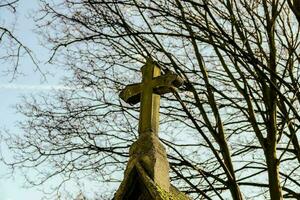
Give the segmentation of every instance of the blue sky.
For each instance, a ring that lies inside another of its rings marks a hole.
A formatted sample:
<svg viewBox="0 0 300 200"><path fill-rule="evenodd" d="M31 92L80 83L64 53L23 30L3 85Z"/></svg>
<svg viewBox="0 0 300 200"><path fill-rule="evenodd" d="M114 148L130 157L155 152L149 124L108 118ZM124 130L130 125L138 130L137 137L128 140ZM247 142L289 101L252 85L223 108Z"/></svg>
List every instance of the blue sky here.
<svg viewBox="0 0 300 200"><path fill-rule="evenodd" d="M37 35L33 32L34 24L33 20L28 17L38 5L39 0L20 0L17 10L16 19L9 13L3 12L3 10L0 11L0 24L9 23L16 20L14 31L15 35L27 46L35 52L37 58L43 62L40 65L42 71L49 71L57 75L53 77L48 77L47 81L42 81L42 77L40 73L35 71L35 68L32 62L26 57L22 57L19 69L24 75L20 76L15 80L11 82L11 77L4 74L2 70L10 66L1 64L0 77L0 97L1 101L0 108L0 130L7 129L11 132L21 134L16 125L18 120L22 120L23 116L15 112L14 105L21 102L21 97L25 95L41 92L49 92L53 89L64 89L59 84L60 74L58 69L53 66L45 64L45 59L47 56L47 50L39 45ZM26 199L35 200L40 200L43 194L35 188L24 188L24 179L20 174L16 174L14 178L3 177L7 170L5 166L0 164L0 175L2 175L0 179L0 200L22 200ZM10 156L6 151L5 153Z"/></svg>
<svg viewBox="0 0 300 200"><path fill-rule="evenodd" d="M17 10L16 18L10 13L4 12L0 9L0 26L4 23L11 24L11 22L16 22L14 30L14 35L24 44L32 50L39 61L41 61L39 66L42 72L47 72L52 75L47 75L47 79L45 82L41 73L36 71L36 68L31 60L27 57L23 57L20 62L19 71L25 75L18 76L16 80L11 81L12 76L6 75L2 70L11 67L8 65L4 65L0 62L0 115L0 131L7 129L11 133L22 134L22 131L17 128L17 122L25 119L20 113L19 115L14 108L16 104L21 103L23 96L41 93L39 92L49 93L56 89L69 89L60 83L66 72L59 67L52 65L46 63L49 53L47 49L39 45L39 36L33 31L34 27L34 21L29 15L37 12L39 0L20 0ZM25 181L24 176L18 173L12 178L10 178L3 176L8 170L4 165L0 163L0 200L41 200L45 195L36 188L28 188L24 187ZM76 193L80 190L82 190L86 196L93 196L96 192L100 194L107 191L112 186L104 183L93 182L89 180L80 180L80 186L76 183L68 183L67 190ZM47 190L52 184L56 184L57 180L52 180L52 182L39 188ZM8 151L3 151L7 157L11 157Z"/></svg>

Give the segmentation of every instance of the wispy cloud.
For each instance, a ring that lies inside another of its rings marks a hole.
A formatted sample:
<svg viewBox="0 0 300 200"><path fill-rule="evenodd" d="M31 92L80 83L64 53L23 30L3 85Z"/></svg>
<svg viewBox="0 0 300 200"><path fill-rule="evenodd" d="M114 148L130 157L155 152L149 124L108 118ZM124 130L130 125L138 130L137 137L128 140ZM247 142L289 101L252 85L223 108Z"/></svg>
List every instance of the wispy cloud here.
<svg viewBox="0 0 300 200"><path fill-rule="evenodd" d="M14 84L0 84L0 90L26 90L30 91L31 90L35 91L37 90L41 91L50 90L73 90L78 88L74 88L62 85L32 85Z"/></svg>

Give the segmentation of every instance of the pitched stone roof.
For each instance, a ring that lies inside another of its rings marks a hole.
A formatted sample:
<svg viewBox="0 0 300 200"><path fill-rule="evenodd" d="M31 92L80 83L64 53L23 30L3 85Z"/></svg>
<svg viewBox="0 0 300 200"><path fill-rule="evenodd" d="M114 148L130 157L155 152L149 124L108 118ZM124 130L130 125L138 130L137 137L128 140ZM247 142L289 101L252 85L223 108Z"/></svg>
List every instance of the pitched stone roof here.
<svg viewBox="0 0 300 200"><path fill-rule="evenodd" d="M138 139L132 146L130 150L130 158L125 171L124 178L119 188L115 194L113 200L189 200L189 198L174 187L175 186L170 185L169 176L169 165L166 156L165 149L156 136L146 135Z"/></svg>
<svg viewBox="0 0 300 200"><path fill-rule="evenodd" d="M83 194L81 192L80 195L79 193L75 199L76 200L87 200Z"/></svg>

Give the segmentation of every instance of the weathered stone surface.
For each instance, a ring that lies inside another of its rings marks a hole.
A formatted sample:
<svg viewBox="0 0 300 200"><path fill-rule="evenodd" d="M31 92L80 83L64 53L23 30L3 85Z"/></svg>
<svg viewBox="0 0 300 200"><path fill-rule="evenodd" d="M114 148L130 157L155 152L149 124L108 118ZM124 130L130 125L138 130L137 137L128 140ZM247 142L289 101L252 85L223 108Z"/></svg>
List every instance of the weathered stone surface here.
<svg viewBox="0 0 300 200"><path fill-rule="evenodd" d="M130 157L124 174L124 178L119 188L115 194L114 200L189 200L186 196L170 185L169 174L169 165L165 149L158 137L159 119L160 95L173 91L174 88L180 86L182 83L182 79L178 76L172 73L161 75L160 68L156 66L154 62L149 58L147 62L141 69L143 76L142 83L129 85L121 92L120 97L129 104L134 104L141 101L139 125L139 137L137 141L133 143L130 149Z"/></svg>
<svg viewBox="0 0 300 200"><path fill-rule="evenodd" d="M146 172L149 177L157 184L166 191L169 191L170 184L169 175L169 164L166 155L165 149L157 137L153 134L146 133L140 136L138 140L133 144L130 150L130 159L132 159L139 162Z"/></svg>
<svg viewBox="0 0 300 200"><path fill-rule="evenodd" d="M75 199L76 200L87 200L83 194L81 193L79 193Z"/></svg>
<svg viewBox="0 0 300 200"><path fill-rule="evenodd" d="M125 177L114 197L113 200L190 200L186 195L182 193L173 186L171 184L167 191L162 188L148 175L146 171L143 167L139 162L134 162L133 167L130 171L125 172Z"/></svg>

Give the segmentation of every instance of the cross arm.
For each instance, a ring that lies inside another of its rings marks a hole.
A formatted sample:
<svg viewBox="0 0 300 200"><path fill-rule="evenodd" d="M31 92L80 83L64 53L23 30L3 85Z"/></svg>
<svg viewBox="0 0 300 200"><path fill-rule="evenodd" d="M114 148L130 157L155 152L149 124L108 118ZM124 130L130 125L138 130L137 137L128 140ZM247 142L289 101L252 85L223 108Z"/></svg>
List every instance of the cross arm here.
<svg viewBox="0 0 300 200"><path fill-rule="evenodd" d="M125 101L125 102L130 104L133 105L139 102L140 102L141 92L141 85L140 83L136 83L136 84L127 85L121 92L119 96L120 96L121 99Z"/></svg>
<svg viewBox="0 0 300 200"><path fill-rule="evenodd" d="M181 77L176 74L170 72L158 77L156 77L154 78L152 83L153 91L157 94L162 95L171 92L172 89L180 87L184 82L184 81Z"/></svg>

